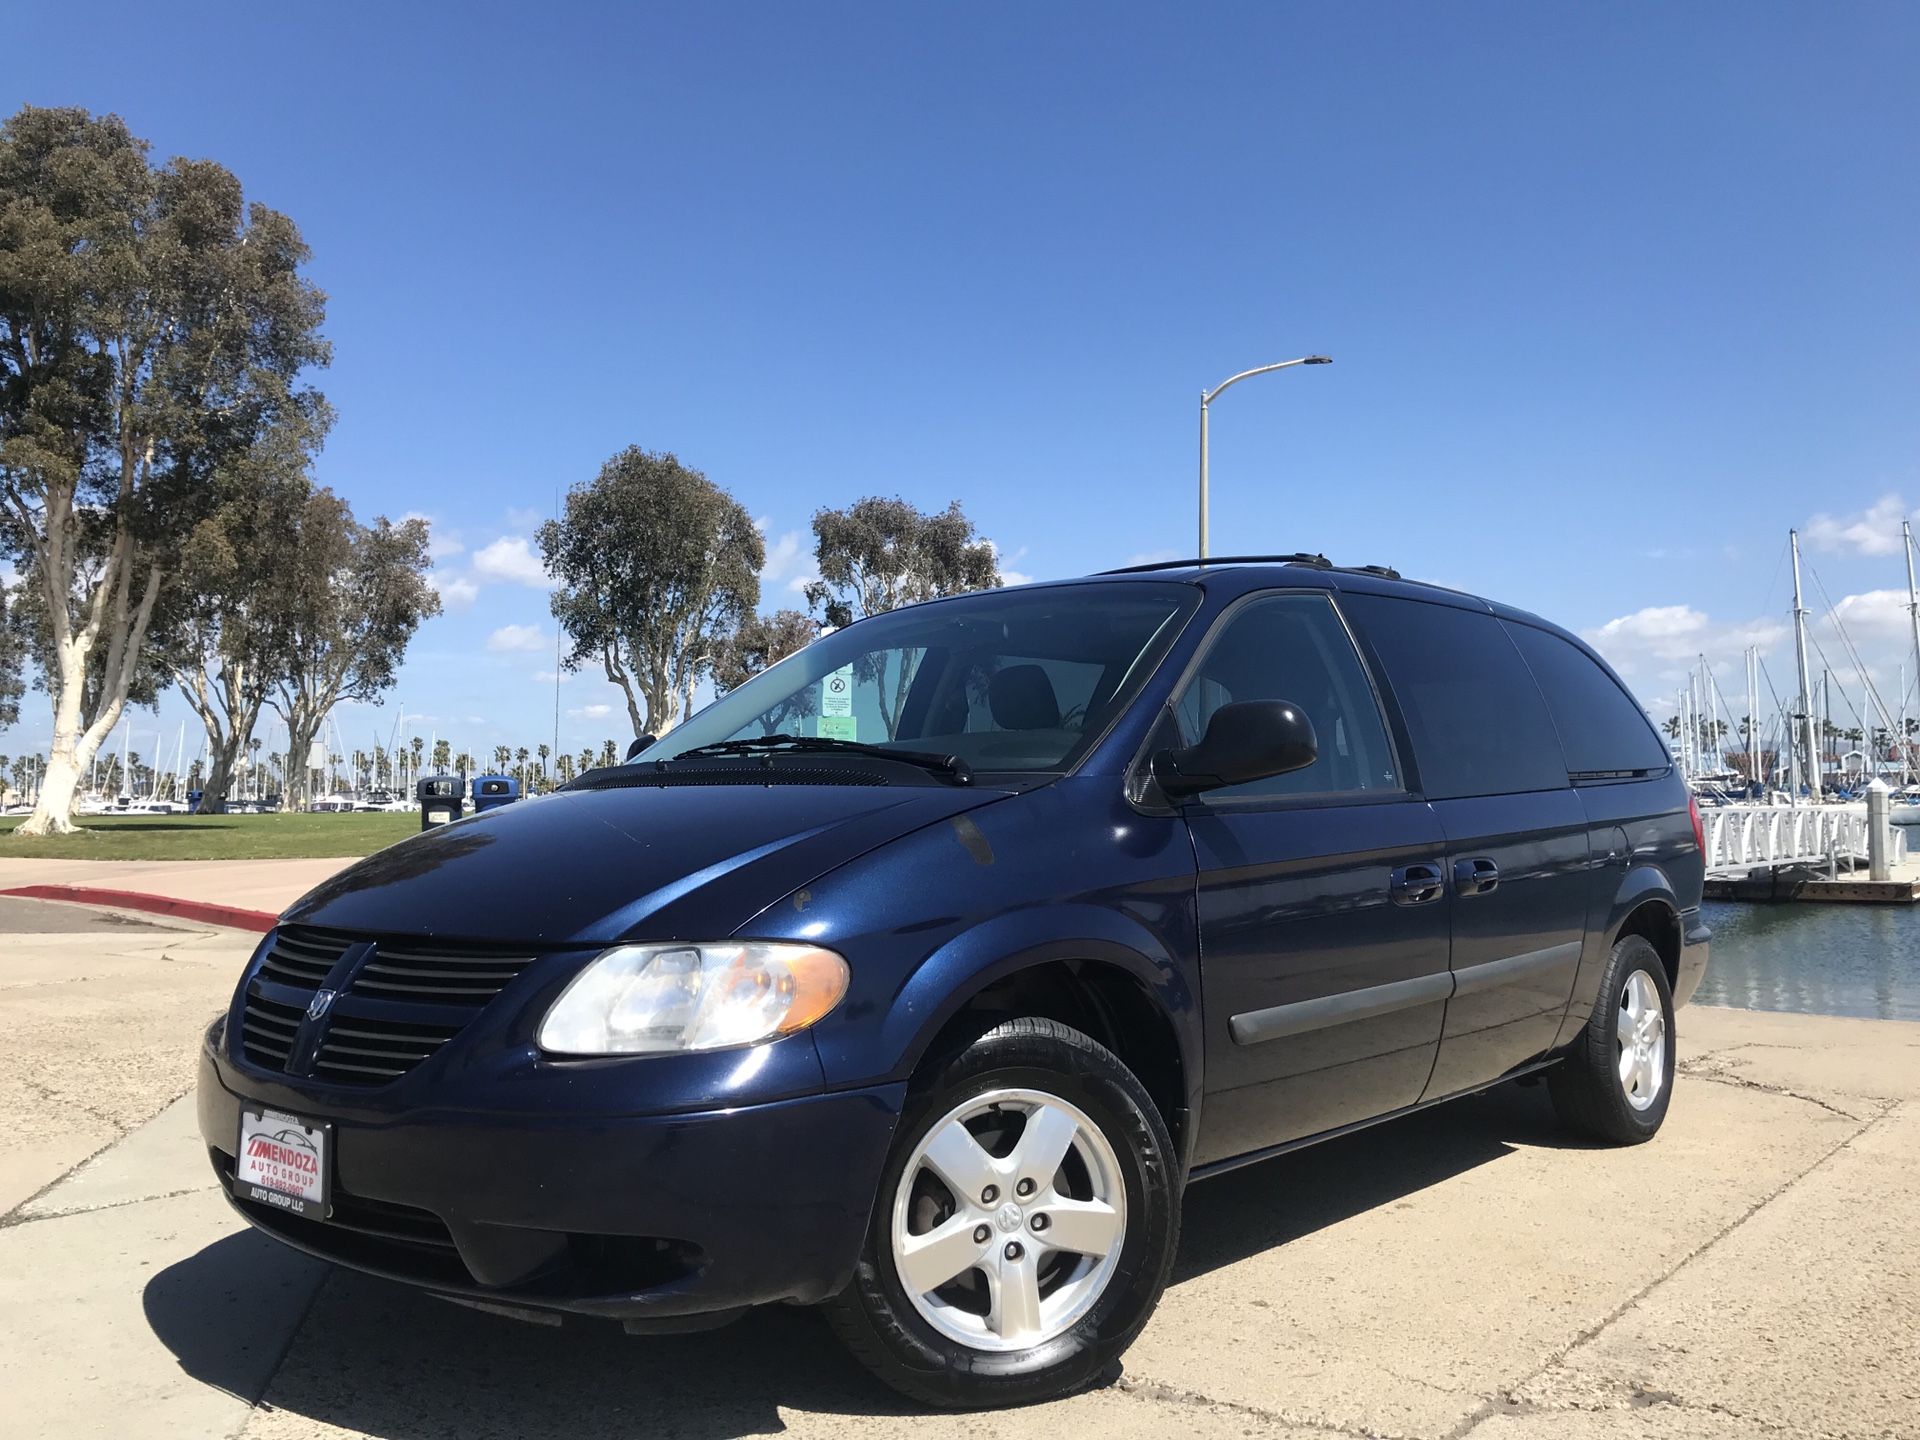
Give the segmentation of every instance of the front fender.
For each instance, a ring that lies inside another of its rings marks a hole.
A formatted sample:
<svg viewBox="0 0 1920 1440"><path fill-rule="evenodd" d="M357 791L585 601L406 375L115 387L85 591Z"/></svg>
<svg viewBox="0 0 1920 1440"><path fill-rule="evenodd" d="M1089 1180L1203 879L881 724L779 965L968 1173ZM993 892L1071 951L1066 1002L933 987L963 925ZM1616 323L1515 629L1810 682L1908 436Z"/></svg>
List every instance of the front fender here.
<svg viewBox="0 0 1920 1440"><path fill-rule="evenodd" d="M1053 961L1075 961L1109 965L1127 973L1151 995L1168 1018L1177 1037L1189 1109L1196 1108L1203 1078L1203 1035L1199 1003L1176 960L1150 928L1119 912L1087 904L1064 904L994 917L951 939L914 971L881 1023L881 1050L898 1058L891 1078L904 1078L913 1072L942 1028L976 996L996 982L1022 970Z"/></svg>

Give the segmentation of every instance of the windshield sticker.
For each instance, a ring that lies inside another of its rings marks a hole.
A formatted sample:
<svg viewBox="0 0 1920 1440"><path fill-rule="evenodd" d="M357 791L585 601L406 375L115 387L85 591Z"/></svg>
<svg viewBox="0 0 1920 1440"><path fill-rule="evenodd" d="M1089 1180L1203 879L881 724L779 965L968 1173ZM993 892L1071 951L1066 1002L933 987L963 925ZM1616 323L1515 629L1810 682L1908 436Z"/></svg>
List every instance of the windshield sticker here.
<svg viewBox="0 0 1920 1440"><path fill-rule="evenodd" d="M834 714L828 713L819 718L819 735L823 738L853 741L858 739L856 719L850 714Z"/></svg>
<svg viewBox="0 0 1920 1440"><path fill-rule="evenodd" d="M821 683L823 689L820 713L822 717L847 717L853 714L853 693L854 675L852 666L847 666L826 675ZM823 724L821 735L833 734ZM841 738L853 738L849 735Z"/></svg>

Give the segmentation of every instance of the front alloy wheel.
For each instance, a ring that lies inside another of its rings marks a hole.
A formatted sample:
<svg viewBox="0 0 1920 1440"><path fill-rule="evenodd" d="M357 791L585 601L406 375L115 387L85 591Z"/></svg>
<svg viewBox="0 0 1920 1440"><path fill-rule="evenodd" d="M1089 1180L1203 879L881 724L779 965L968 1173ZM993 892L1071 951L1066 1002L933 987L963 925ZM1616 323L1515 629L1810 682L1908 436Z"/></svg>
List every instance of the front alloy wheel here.
<svg viewBox="0 0 1920 1440"><path fill-rule="evenodd" d="M1119 1355L1143 1327L1167 1281L1177 1241L1179 1188L1173 1146L1162 1116L1137 1078L1115 1056L1082 1033L1050 1020L1027 1018L1001 1023L961 1050L931 1060L912 1088L852 1284L828 1306L829 1317L854 1354L889 1384L920 1401L944 1406L1003 1406L1052 1398L1086 1385Z"/></svg>
<svg viewBox="0 0 1920 1440"><path fill-rule="evenodd" d="M891 1230L893 1262L912 1306L936 1331L972 1349L1015 1352L1048 1341L1072 1328L1096 1303L1115 1271L1127 1226L1125 1189L1115 1149L1085 1113L1057 1096L1028 1089L1001 1089L968 1099L943 1116L911 1153L896 1189Z"/></svg>

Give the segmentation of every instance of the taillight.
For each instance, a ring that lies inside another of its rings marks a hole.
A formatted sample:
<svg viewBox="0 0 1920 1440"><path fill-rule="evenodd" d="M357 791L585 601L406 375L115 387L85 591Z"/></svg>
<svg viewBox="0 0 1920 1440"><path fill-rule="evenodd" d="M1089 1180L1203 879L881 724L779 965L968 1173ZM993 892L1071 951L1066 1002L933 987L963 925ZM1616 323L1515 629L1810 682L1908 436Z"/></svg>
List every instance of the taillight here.
<svg viewBox="0 0 1920 1440"><path fill-rule="evenodd" d="M1693 833L1697 849L1703 856L1705 850L1703 821L1697 798L1690 795L1689 804L1689 810Z"/></svg>

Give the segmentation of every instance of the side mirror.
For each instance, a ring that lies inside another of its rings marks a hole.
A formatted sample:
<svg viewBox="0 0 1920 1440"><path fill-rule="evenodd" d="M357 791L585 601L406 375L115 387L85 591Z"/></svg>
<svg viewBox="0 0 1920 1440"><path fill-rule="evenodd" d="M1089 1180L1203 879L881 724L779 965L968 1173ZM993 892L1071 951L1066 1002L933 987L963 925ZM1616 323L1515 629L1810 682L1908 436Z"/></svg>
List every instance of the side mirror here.
<svg viewBox="0 0 1920 1440"><path fill-rule="evenodd" d="M630 761L657 741L657 737L652 734L644 734L634 739L626 750L625 759Z"/></svg>
<svg viewBox="0 0 1920 1440"><path fill-rule="evenodd" d="M1190 747L1158 751L1151 759L1151 771L1162 792L1171 799L1297 771L1314 764L1318 757L1317 737L1311 722L1294 704L1284 701L1251 701L1226 704L1212 715L1202 740Z"/></svg>

